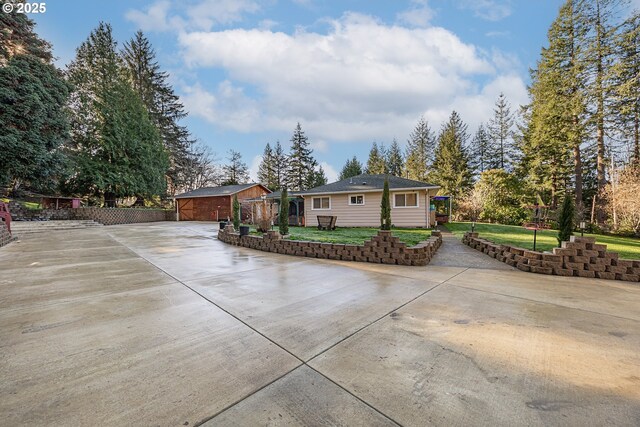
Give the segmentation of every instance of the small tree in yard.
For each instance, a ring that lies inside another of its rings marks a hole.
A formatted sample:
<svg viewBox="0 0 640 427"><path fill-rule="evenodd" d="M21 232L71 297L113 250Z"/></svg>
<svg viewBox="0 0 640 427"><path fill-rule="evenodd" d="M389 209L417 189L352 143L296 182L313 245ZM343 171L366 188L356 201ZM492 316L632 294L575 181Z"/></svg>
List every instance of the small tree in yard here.
<svg viewBox="0 0 640 427"><path fill-rule="evenodd" d="M381 204L381 218L380 216L381 224L381 230L391 230L391 211L389 190L389 186L387 178L385 178L384 183L382 199Z"/></svg>
<svg viewBox="0 0 640 427"><path fill-rule="evenodd" d="M573 199L570 194L566 194L561 209L558 220L559 231L558 234L558 242L560 246L563 241L568 241L573 234L575 209Z"/></svg>
<svg viewBox="0 0 640 427"><path fill-rule="evenodd" d="M279 218L279 230L281 235L288 235L288 227L289 207L288 194L286 186L281 193L280 205Z"/></svg>
<svg viewBox="0 0 640 427"><path fill-rule="evenodd" d="M233 206L233 221L234 227L237 231L238 230L240 225L240 217L241 209L240 204L238 200L237 195L234 195L232 208Z"/></svg>

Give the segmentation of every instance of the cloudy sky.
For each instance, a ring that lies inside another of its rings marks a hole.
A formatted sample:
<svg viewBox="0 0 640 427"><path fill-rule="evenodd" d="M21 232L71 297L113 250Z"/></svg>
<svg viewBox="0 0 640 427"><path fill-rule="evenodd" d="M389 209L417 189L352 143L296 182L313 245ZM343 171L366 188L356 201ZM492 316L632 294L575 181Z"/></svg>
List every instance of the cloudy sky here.
<svg viewBox="0 0 640 427"><path fill-rule="evenodd" d="M47 2L47 13L35 17L39 34L52 43L61 68L73 58L75 49L101 20L110 22L121 44L142 28L154 45L162 68L169 72L175 88L191 115L185 122L196 137L214 149L223 162L229 149L239 150L254 174L266 143L278 140L287 148L294 127L300 122L330 180L335 179L346 159L355 155L364 162L373 141L387 145L395 138L403 146L421 114L436 131L454 109L468 122L470 131L489 118L496 98L502 91L514 108L526 102L529 67L533 67L546 40L546 33L559 8L561 0L248 0L140 0L97 2L62 0Z"/></svg>

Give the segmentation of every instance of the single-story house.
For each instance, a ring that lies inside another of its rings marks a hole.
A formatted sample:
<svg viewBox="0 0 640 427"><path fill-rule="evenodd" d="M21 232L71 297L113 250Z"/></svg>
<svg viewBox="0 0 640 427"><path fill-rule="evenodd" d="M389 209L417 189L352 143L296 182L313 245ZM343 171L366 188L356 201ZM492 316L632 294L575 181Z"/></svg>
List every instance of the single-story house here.
<svg viewBox="0 0 640 427"><path fill-rule="evenodd" d="M194 190L175 196L178 221L216 221L232 219L233 215L232 212L233 196L237 195L238 200L241 202L245 200L259 197L271 193L263 184L253 183L250 184L233 185L214 187L206 187ZM250 218L250 209L242 209L242 220Z"/></svg>
<svg viewBox="0 0 640 427"><path fill-rule="evenodd" d="M317 216L337 216L336 227L380 227L380 210L385 177L388 178L390 192L391 216L392 224L398 227L430 227L435 225L435 213L430 199L437 194L440 187L432 184L384 174L374 175L363 174L311 189L301 193L305 201L305 226L315 228L318 224Z"/></svg>

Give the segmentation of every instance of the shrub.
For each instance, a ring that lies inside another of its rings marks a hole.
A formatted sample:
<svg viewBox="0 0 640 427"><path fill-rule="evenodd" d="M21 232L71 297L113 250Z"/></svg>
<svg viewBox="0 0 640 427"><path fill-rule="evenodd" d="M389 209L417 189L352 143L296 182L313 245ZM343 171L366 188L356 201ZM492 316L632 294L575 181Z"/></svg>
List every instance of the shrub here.
<svg viewBox="0 0 640 427"><path fill-rule="evenodd" d="M558 233L558 242L559 246L563 241L568 241L571 235L573 235L574 223L574 213L575 209L573 199L571 195L567 193L564 198L564 200L559 214L558 223L559 232Z"/></svg>
<svg viewBox="0 0 640 427"><path fill-rule="evenodd" d="M284 235L288 235L288 228L289 206L288 193L286 187L282 189L280 202L279 221L279 228L280 234Z"/></svg>
<svg viewBox="0 0 640 427"><path fill-rule="evenodd" d="M237 195L234 195L232 207L233 209L233 224L235 229L238 230L239 228L241 219L240 218L241 211L239 210L241 209L240 204L238 200Z"/></svg>
<svg viewBox="0 0 640 427"><path fill-rule="evenodd" d="M384 183L382 199L381 204L381 214L380 218L381 224L381 230L391 230L391 210L390 201L389 186L387 178L385 178Z"/></svg>

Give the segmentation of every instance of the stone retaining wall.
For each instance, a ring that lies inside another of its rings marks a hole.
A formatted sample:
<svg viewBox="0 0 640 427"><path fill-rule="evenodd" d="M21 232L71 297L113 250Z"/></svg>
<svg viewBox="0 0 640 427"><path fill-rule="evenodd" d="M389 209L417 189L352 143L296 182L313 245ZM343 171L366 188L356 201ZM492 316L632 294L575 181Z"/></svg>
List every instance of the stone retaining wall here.
<svg viewBox="0 0 640 427"><path fill-rule="evenodd" d="M571 276L640 282L640 260L634 260L620 259L617 253L607 251L606 245L596 243L595 238L572 236L569 242L562 242L561 248L554 248L552 253L543 253L505 245L493 243L478 237L478 233L465 233L462 241L469 246L520 270L529 272L562 276Z"/></svg>
<svg viewBox="0 0 640 427"><path fill-rule="evenodd" d="M233 228L233 224L218 232L218 239L229 244L275 253L316 258L401 265L422 266L427 265L442 243L440 232L434 231L429 239L411 247L402 242L389 231L378 231L378 235L360 245L324 243L283 239L278 231L270 231L261 236L249 235L241 237Z"/></svg>
<svg viewBox="0 0 640 427"><path fill-rule="evenodd" d="M8 244L14 240L16 240L16 238L11 235L8 230L5 224L1 221L0 222L0 247L4 246Z"/></svg>

